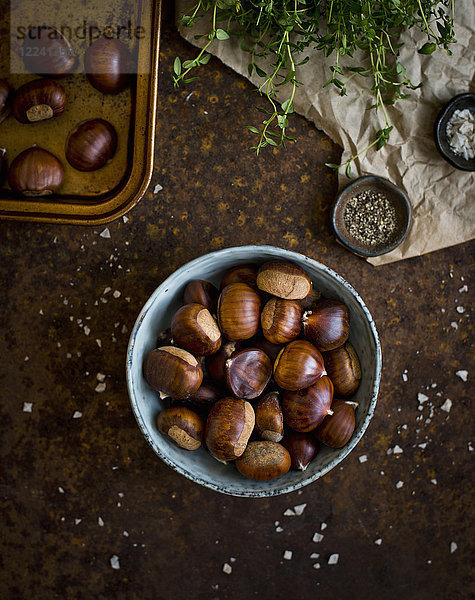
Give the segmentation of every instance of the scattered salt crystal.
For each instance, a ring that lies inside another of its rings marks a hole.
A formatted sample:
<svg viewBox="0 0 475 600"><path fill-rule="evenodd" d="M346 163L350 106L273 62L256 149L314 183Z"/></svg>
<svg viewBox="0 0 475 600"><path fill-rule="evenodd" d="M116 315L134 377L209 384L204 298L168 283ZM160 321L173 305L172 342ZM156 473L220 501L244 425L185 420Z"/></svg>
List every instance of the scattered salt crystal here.
<svg viewBox="0 0 475 600"><path fill-rule="evenodd" d="M428 396L422 393L418 393L417 399L418 397L418 402L422 404L423 403L427 401L429 399Z"/></svg>
<svg viewBox="0 0 475 600"><path fill-rule="evenodd" d="M457 329L458 329L458 324L455 322L451 322L450 324L452 328Z"/></svg>
<svg viewBox="0 0 475 600"><path fill-rule="evenodd" d="M82 413L79 411L75 411L73 414L72 418L75 419L81 418L82 417Z"/></svg>
<svg viewBox="0 0 475 600"><path fill-rule="evenodd" d="M408 378L407 374L406 373L405 371L403 374L402 372L402 378L404 382L407 382Z"/></svg>
<svg viewBox="0 0 475 600"><path fill-rule="evenodd" d="M232 572L232 567L228 563L224 563L222 569L222 571L226 574L231 574Z"/></svg>
<svg viewBox="0 0 475 600"><path fill-rule="evenodd" d="M279 533L284 531L282 527L281 526L277 526L276 528L276 532L278 532Z"/></svg>
<svg viewBox="0 0 475 600"><path fill-rule="evenodd" d="M315 559L319 558L320 554L318 553L313 553L309 555L311 559Z"/></svg>
<svg viewBox="0 0 475 600"><path fill-rule="evenodd" d="M281 523L279 521L275 521L274 524L274 526L277 526Z"/></svg>
<svg viewBox="0 0 475 600"><path fill-rule="evenodd" d="M359 462L362 463L367 462L367 456L366 454L359 456Z"/></svg>
<svg viewBox="0 0 475 600"><path fill-rule="evenodd" d="M313 566L314 569L320 569L320 563L314 563Z"/></svg>
<svg viewBox="0 0 475 600"><path fill-rule="evenodd" d="M468 287L467 285L463 285L462 287L458 289L459 294L460 293L464 293L468 292Z"/></svg>
<svg viewBox="0 0 475 600"><path fill-rule="evenodd" d="M468 441L467 445L468 451L472 452L473 451L473 447L470 441L469 443Z"/></svg>
<svg viewBox="0 0 475 600"><path fill-rule="evenodd" d="M129 533L125 530L124 529L123 534L125 537L129 537Z"/></svg>
<svg viewBox="0 0 475 600"><path fill-rule="evenodd" d="M99 348L102 348L102 343L100 339L96 339L96 342Z"/></svg>
<svg viewBox="0 0 475 600"><path fill-rule="evenodd" d="M58 491L63 494L65 493L64 489L62 487L58 487Z"/></svg>
<svg viewBox="0 0 475 600"><path fill-rule="evenodd" d="M106 376L106 375L100 372L99 371L96 375L96 377L99 382L103 382L105 380Z"/></svg>
<svg viewBox="0 0 475 600"><path fill-rule="evenodd" d="M124 334L128 332L128 329L126 325L125 324L122 326L121 333L123 333Z"/></svg>
<svg viewBox="0 0 475 600"><path fill-rule="evenodd" d="M32 408L33 404L28 402L24 402L23 407L23 412L32 412Z"/></svg>
<svg viewBox="0 0 475 600"><path fill-rule="evenodd" d="M450 553L454 553L457 549L458 547L456 543L455 542L451 542L450 545Z"/></svg>
<svg viewBox="0 0 475 600"><path fill-rule="evenodd" d="M322 522L320 526L321 530L322 530L326 529L327 525L325 522Z"/></svg>
<svg viewBox="0 0 475 600"><path fill-rule="evenodd" d="M377 539L373 542L377 545L381 545L382 543L382 539L380 538Z"/></svg>
<svg viewBox="0 0 475 600"><path fill-rule="evenodd" d="M447 398L443 404L442 403L441 410L442 410L448 413L450 412L452 406L452 402L451 400Z"/></svg>
<svg viewBox="0 0 475 600"><path fill-rule="evenodd" d="M418 447L422 448L420 449L425 449L427 445L427 443L425 442L418 444Z"/></svg>
<svg viewBox="0 0 475 600"><path fill-rule="evenodd" d="M328 560L328 564L333 565L338 563L339 558L339 554L337 553L333 554L331 554Z"/></svg>
<svg viewBox="0 0 475 600"><path fill-rule="evenodd" d="M291 509L286 509L284 513L282 514L285 516L295 516L296 513Z"/></svg>
<svg viewBox="0 0 475 600"><path fill-rule="evenodd" d="M42 309L40 309L39 313L40 315L44 315L44 313Z"/></svg>
<svg viewBox="0 0 475 600"><path fill-rule="evenodd" d="M153 193L156 194L162 190L163 190L163 186L159 185L161 184L156 184L153 190Z"/></svg>
<svg viewBox="0 0 475 600"><path fill-rule="evenodd" d="M104 295L105 295L110 292L112 288L108 286L104 289L103 294Z"/></svg>
<svg viewBox="0 0 475 600"><path fill-rule="evenodd" d="M194 93L194 90L192 91L186 96L185 101L188 102L191 97Z"/></svg>
<svg viewBox="0 0 475 600"><path fill-rule="evenodd" d="M230 557L230 562L234 563L235 561L236 563L236 558L234 557Z"/></svg>
<svg viewBox="0 0 475 600"><path fill-rule="evenodd" d="M98 520L99 527L100 525L101 527L104 526L104 522L102 518L99 515Z"/></svg>
<svg viewBox="0 0 475 600"><path fill-rule="evenodd" d="M106 383L98 383L96 387L95 386L95 391L99 393L104 392L106 388Z"/></svg>
<svg viewBox="0 0 475 600"><path fill-rule="evenodd" d="M403 481L398 481L396 484L396 488L400 489L401 488L403 487L404 483Z"/></svg>
<svg viewBox="0 0 475 600"><path fill-rule="evenodd" d="M110 559L111 568L116 570L120 569L120 565L119 558L117 555L113 555Z"/></svg>
<svg viewBox="0 0 475 600"><path fill-rule="evenodd" d="M123 216L123 222L126 223L130 220L129 219L127 216Z"/></svg>
<svg viewBox="0 0 475 600"><path fill-rule="evenodd" d="M75 525L79 525L77 524L81 523L82 519L78 518L76 518L74 519Z"/></svg>
<svg viewBox="0 0 475 600"><path fill-rule="evenodd" d="M465 308L462 306L458 306L457 305L456 310L459 314L463 314L465 312Z"/></svg>
<svg viewBox="0 0 475 600"><path fill-rule="evenodd" d="M437 485L437 479L434 478L430 480L432 484Z"/></svg>
<svg viewBox="0 0 475 600"><path fill-rule="evenodd" d="M307 505L306 503L304 504L302 504L294 506L295 515L299 516L302 515Z"/></svg>
<svg viewBox="0 0 475 600"><path fill-rule="evenodd" d="M283 558L286 560L291 560L292 558L292 551L288 550L285 550L283 554Z"/></svg>
<svg viewBox="0 0 475 600"><path fill-rule="evenodd" d="M396 445L393 449L393 453L396 454L398 454L403 453L403 449L398 445Z"/></svg>
<svg viewBox="0 0 475 600"><path fill-rule="evenodd" d="M89 335L91 330L90 329L87 325L85 326L84 327L84 333L87 337Z"/></svg>
<svg viewBox="0 0 475 600"><path fill-rule="evenodd" d="M312 541L315 542L321 542L323 540L324 536L321 534L317 532L313 535Z"/></svg>
<svg viewBox="0 0 475 600"><path fill-rule="evenodd" d="M121 292L119 290L115 290L113 293L113 297L115 298L119 298L121 296Z"/></svg>
<svg viewBox="0 0 475 600"><path fill-rule="evenodd" d="M468 377L468 371L466 370L460 370L455 373L455 374L462 379L462 381L466 382Z"/></svg>
<svg viewBox="0 0 475 600"><path fill-rule="evenodd" d="M106 238L110 238L111 236L110 232L108 228L105 228L100 234L101 237Z"/></svg>

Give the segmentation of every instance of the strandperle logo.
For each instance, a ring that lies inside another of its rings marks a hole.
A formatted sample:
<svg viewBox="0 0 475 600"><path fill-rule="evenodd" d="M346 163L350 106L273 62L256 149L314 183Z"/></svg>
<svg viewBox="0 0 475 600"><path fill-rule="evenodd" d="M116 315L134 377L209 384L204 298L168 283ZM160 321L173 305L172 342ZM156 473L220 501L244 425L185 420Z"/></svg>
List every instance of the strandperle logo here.
<svg viewBox="0 0 475 600"><path fill-rule="evenodd" d="M121 24L100 26L96 24L88 24L85 19L80 25L71 26L69 25L62 25L58 27L53 27L46 25L18 25L13 35L17 40L24 41L25 39L43 41L47 39L51 40L65 38L71 42L75 40L86 41L90 44L94 41L102 37L107 39L138 40L145 39L146 33L146 29L141 25L134 25L130 19L129 19L126 25Z"/></svg>

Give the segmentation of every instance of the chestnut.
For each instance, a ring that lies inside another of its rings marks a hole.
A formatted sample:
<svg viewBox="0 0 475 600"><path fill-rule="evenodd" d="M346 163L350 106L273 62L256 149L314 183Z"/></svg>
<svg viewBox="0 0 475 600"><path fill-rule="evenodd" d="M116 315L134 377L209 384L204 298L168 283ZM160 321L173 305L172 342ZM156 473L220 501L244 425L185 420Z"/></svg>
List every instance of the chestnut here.
<svg viewBox="0 0 475 600"><path fill-rule="evenodd" d="M174 341L178 346L183 348L194 354L203 356L213 354L218 351L221 344L221 333L215 320L207 309L201 304L194 303L185 305L179 308L174 315L171 322L171 334Z"/></svg>
<svg viewBox="0 0 475 600"><path fill-rule="evenodd" d="M244 265L238 265L228 270L224 275L221 281L220 288L221 290L228 285L232 283L245 283L249 285L254 288L258 287L256 281L257 273L257 267L250 265L242 264Z"/></svg>
<svg viewBox="0 0 475 600"><path fill-rule="evenodd" d="M272 364L269 358L262 350L255 348L244 348L234 352L226 362L224 368L225 381L228 389L235 397L247 399L254 399L261 395L270 380L272 373Z"/></svg>
<svg viewBox="0 0 475 600"><path fill-rule="evenodd" d="M113 158L117 148L117 134L113 126L106 120L97 118L82 122L69 135L66 144L66 157L68 161L75 169L86 172L96 170L104 166L107 162Z"/></svg>
<svg viewBox="0 0 475 600"><path fill-rule="evenodd" d="M302 299L309 295L312 290L312 284L310 276L300 267L291 262L274 261L263 264L259 269L257 275L257 286L261 290L277 297L292 300Z"/></svg>
<svg viewBox="0 0 475 600"><path fill-rule="evenodd" d="M32 197L46 196L54 193L60 186L63 179L64 169L60 161L53 154L42 148L35 146L20 153L13 161L10 166L8 173L8 181L11 188L25 196Z"/></svg>
<svg viewBox="0 0 475 600"><path fill-rule="evenodd" d="M318 444L312 433L289 430L286 433L281 443L288 450L291 457L291 469L305 471L310 463L316 455L318 450Z"/></svg>
<svg viewBox="0 0 475 600"><path fill-rule="evenodd" d="M206 370L210 378L219 383L225 383L225 374L224 372L225 364L228 359L241 345L239 342L231 341L226 341L216 353L205 357L205 362Z"/></svg>
<svg viewBox="0 0 475 600"><path fill-rule="evenodd" d="M345 399L335 399L331 406L332 414L327 415L313 433L318 440L328 446L335 448L341 448L351 439L356 425L355 413L358 403L344 400Z"/></svg>
<svg viewBox="0 0 475 600"><path fill-rule="evenodd" d="M249 443L242 456L236 460L236 467L241 474L248 478L260 481L267 481L277 479L289 471L291 463L291 458L289 453L283 445L272 441L254 441Z"/></svg>
<svg viewBox="0 0 475 600"><path fill-rule="evenodd" d="M333 385L329 377L324 375L308 388L297 391L286 391L283 398L282 407L285 423L295 431L306 432L313 430L321 423L327 414L331 414L330 408L333 397Z"/></svg>
<svg viewBox="0 0 475 600"><path fill-rule="evenodd" d="M190 405L201 411L210 409L213 404L220 399L226 396L226 392L214 382L204 379L198 390L186 399L186 405Z"/></svg>
<svg viewBox="0 0 475 600"><path fill-rule="evenodd" d="M283 348L277 357L274 366L274 377L276 384L285 390L296 391L302 389L307 388L316 382L322 375L324 371L324 364L322 355L315 346L306 340L302 340L298 339L291 342Z"/></svg>
<svg viewBox="0 0 475 600"><path fill-rule="evenodd" d="M186 399L198 390L201 384L203 377L202 369L197 359L191 354L183 349L171 346L164 346L155 349L148 353L145 359L143 367L144 377L149 384L163 396L170 396L175 399Z"/></svg>
<svg viewBox="0 0 475 600"><path fill-rule="evenodd" d="M349 313L345 304L336 299L331 299L325 298L318 301L311 310L305 312L302 319L304 336L316 346L319 350L324 351L332 350L344 344L348 338L349 332Z"/></svg>
<svg viewBox="0 0 475 600"><path fill-rule="evenodd" d="M205 425L203 419L196 413L187 407L177 406L172 406L161 411L157 418L157 427L160 432L167 436L179 446L187 450L196 450L201 446Z"/></svg>
<svg viewBox="0 0 475 600"><path fill-rule="evenodd" d="M59 116L64 112L66 105L66 93L63 87L58 83L52 79L36 79L21 86L15 93L12 104L13 114L16 119L22 123L30 123L50 119Z"/></svg>
<svg viewBox="0 0 475 600"><path fill-rule="evenodd" d="M279 399L279 392L274 391L267 394L260 398L257 403L255 409L256 430L261 439L269 441L280 442L283 436L283 417Z"/></svg>
<svg viewBox="0 0 475 600"><path fill-rule="evenodd" d="M191 280L185 287L183 299L185 304L197 303L202 305L209 310L211 314L215 314L219 293L217 288L209 282L204 280Z"/></svg>
<svg viewBox="0 0 475 600"><path fill-rule="evenodd" d="M8 117L11 111L11 89L8 83L4 80L0 78L0 123Z"/></svg>
<svg viewBox="0 0 475 600"><path fill-rule="evenodd" d="M130 83L133 70L132 56L128 48L124 43L116 39L100 38L91 43L86 52L84 58L84 62L86 75L91 85L104 94L115 94L126 88Z"/></svg>
<svg viewBox="0 0 475 600"><path fill-rule="evenodd" d="M72 73L76 69L77 63L77 58L71 45L65 36L57 29L53 27L44 25L29 28L23 43L21 53L22 53L23 61L27 70L38 75L44 75L57 78L64 77Z"/></svg>
<svg viewBox="0 0 475 600"><path fill-rule="evenodd" d="M350 396L354 394L359 387L362 374L359 360L355 350L348 341L344 345L325 353L324 359L326 370L333 383L336 395L341 396Z"/></svg>
<svg viewBox="0 0 475 600"><path fill-rule="evenodd" d="M255 424L255 416L253 408L250 403L242 399L226 397L219 400L213 405L207 418L205 430L205 439L206 445L213 457L222 462L231 461L241 456L245 449Z"/></svg>
<svg viewBox="0 0 475 600"><path fill-rule="evenodd" d="M261 323L263 334L269 341L275 344L285 344L297 338L300 333L302 312L299 300L287 300L277 297L273 297L267 302L262 310L261 317Z"/></svg>
<svg viewBox="0 0 475 600"><path fill-rule="evenodd" d="M244 283L232 283L224 288L221 292L218 302L217 310L219 326L224 336L233 341L249 339L257 333L259 326L261 302L259 294L250 286Z"/></svg>

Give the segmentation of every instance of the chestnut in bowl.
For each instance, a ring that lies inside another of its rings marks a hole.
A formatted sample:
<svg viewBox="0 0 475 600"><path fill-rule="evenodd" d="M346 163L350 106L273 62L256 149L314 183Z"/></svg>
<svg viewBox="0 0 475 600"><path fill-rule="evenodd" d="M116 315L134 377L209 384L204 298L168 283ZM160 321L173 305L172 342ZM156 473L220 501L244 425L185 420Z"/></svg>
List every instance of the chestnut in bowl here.
<svg viewBox="0 0 475 600"><path fill-rule="evenodd" d="M158 286L138 315L130 337L126 360L127 382L133 413L145 438L159 458L177 472L198 484L219 492L241 497L263 498L295 491L315 481L340 464L356 446L369 425L376 406L381 370L381 352L376 328L370 313L358 293L339 275L327 266L300 254L276 247L262 245L234 247L207 254L184 264ZM173 315L183 302L183 292L189 280L198 279L209 281L218 288L225 273L233 267L244 264L261 265L272 261L292 262L300 267L310 275L313 285L324 297L338 298L348 307L351 323L349 341L353 345L361 363L362 376L360 385L352 400L358 402L355 431L347 444L339 450L322 444L316 455L305 470L291 469L283 476L273 480L261 481L243 477L232 462L226 465L219 462L203 447L191 452L184 451L157 430L155 421L157 413L168 405L145 381L142 370L144 358L155 346L158 335L169 327Z"/></svg>
<svg viewBox="0 0 475 600"><path fill-rule="evenodd" d="M130 84L131 74L133 71L132 56L128 48L122 41L115 39L100 38L92 42L86 51L84 58L84 62L86 74L89 81L96 89L105 94L114 94L118 93L124 89Z"/></svg>
<svg viewBox="0 0 475 600"><path fill-rule="evenodd" d="M14 117L19 121L26 124L54 118L62 114L67 106L66 93L63 87L53 79L36 79L21 86L16 92L13 98L12 107Z"/></svg>

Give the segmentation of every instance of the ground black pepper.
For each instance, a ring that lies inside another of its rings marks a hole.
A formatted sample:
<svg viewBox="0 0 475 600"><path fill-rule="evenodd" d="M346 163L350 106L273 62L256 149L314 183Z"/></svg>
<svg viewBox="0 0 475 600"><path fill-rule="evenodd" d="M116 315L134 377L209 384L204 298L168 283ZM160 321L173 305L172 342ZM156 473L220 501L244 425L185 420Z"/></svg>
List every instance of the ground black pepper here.
<svg viewBox="0 0 475 600"><path fill-rule="evenodd" d="M348 232L354 239L363 244L373 246L388 243L396 230L396 213L393 205L384 194L370 190L366 190L361 192L347 201L344 212L344 222Z"/></svg>

